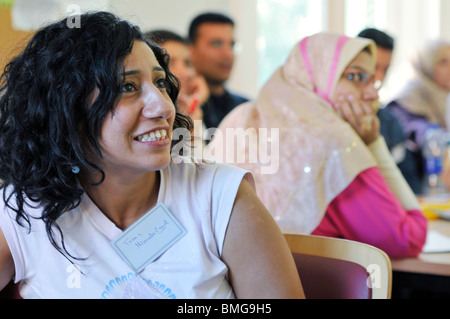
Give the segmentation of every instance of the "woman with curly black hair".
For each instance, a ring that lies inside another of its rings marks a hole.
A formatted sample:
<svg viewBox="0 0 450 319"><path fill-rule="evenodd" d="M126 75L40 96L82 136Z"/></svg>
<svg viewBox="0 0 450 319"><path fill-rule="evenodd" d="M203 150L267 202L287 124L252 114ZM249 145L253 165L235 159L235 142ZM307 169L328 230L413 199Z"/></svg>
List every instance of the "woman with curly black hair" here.
<svg viewBox="0 0 450 319"><path fill-rule="evenodd" d="M12 279L21 283L20 295L25 298L219 298L302 297L303 293L293 260L280 231L253 191L252 178L247 172L223 164L202 163L183 157L175 162L171 152L175 128L191 130L191 120L175 111L178 83L168 68L168 57L161 48L145 39L139 28L109 13L98 12L81 15L80 28L70 28L65 19L39 30L22 53L8 64L1 78L0 98L0 174L2 199L0 203L0 290Z"/></svg>

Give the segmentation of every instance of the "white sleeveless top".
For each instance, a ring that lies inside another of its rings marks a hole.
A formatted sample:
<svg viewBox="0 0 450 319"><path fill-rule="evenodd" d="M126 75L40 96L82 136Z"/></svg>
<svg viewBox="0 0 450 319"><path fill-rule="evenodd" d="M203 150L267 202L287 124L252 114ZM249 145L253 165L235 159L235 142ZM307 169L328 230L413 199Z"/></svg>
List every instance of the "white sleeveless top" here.
<svg viewBox="0 0 450 319"><path fill-rule="evenodd" d="M228 269L221 259L224 239L237 191L244 177L252 179L246 171L228 165L215 163L194 164L193 162L173 164L161 171L161 181L158 202L163 203L183 227L187 230L187 234L155 261L138 274L122 259L110 243L123 233L98 208L85 193L79 207L63 215L58 221L63 233L66 247L73 256L88 259L79 261L75 259L75 266L53 247L49 241L43 221L31 219L32 226L31 231L18 225L13 218L7 216L14 216L0 203L0 226L11 250L15 265L15 282L21 282L20 293L23 298L87 298L91 299L152 298L206 299L217 298L223 299L235 297L227 277ZM31 216L41 216L39 209L28 209Z"/></svg>

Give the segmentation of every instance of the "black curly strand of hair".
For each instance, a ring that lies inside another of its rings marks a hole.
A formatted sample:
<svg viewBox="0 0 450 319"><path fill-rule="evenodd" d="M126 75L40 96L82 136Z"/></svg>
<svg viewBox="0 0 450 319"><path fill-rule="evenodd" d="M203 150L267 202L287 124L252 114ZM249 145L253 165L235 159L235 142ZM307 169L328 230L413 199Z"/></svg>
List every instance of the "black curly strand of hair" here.
<svg viewBox="0 0 450 319"><path fill-rule="evenodd" d="M143 41L150 47L167 75L168 93L175 106L179 90L179 82L168 68L169 56L156 44L148 41L138 27L108 12L95 12L81 15L81 28L69 28L65 19L43 28L37 32L23 51L6 66L0 80L0 177L5 205L16 214L16 222L24 227L31 227L30 218L26 211L27 207L39 207L42 211L40 218L44 221L49 239L53 246L67 258L79 259L69 254L64 244L64 236L56 221L60 216L78 206L84 193L76 175L71 171L74 166L104 173L88 159L102 157L99 141L102 125L107 115L114 110L122 91L124 60L131 52L134 41ZM193 125L191 119L177 112L173 129L185 128L192 132ZM97 94L95 100L91 102L94 90Z"/></svg>

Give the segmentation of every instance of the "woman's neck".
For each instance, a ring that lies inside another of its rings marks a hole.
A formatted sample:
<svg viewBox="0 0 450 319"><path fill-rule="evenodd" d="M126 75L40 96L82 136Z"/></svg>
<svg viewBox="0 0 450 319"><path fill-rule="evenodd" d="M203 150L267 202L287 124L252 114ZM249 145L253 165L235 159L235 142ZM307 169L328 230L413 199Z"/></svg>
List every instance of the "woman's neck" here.
<svg viewBox="0 0 450 319"><path fill-rule="evenodd" d="M97 186L92 183L82 183L86 192L99 209L120 229L124 230L130 226L152 208L157 202L160 184L160 172L149 172L136 178L127 178L127 180L106 174L104 182Z"/></svg>

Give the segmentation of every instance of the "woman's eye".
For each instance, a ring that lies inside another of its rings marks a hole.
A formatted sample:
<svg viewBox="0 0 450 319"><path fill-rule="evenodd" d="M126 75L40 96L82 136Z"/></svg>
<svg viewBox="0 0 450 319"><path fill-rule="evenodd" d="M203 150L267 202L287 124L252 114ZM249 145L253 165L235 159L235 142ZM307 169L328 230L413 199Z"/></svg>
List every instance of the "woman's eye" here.
<svg viewBox="0 0 450 319"><path fill-rule="evenodd" d="M123 91L124 93L128 93L137 91L137 90L134 84L132 83L125 83L123 86Z"/></svg>
<svg viewBox="0 0 450 319"><path fill-rule="evenodd" d="M168 87L168 81L167 83L166 79L158 79L160 80L156 81L156 86L160 89L167 89Z"/></svg>
<svg viewBox="0 0 450 319"><path fill-rule="evenodd" d="M437 63L437 65L444 66L449 64L450 60L445 58L440 59Z"/></svg>
<svg viewBox="0 0 450 319"><path fill-rule="evenodd" d="M357 81L361 83L365 83L366 77L364 73L360 72L357 75Z"/></svg>
<svg viewBox="0 0 450 319"><path fill-rule="evenodd" d="M354 81L355 79L355 74L353 73L348 73L346 76L347 79L351 81Z"/></svg>

